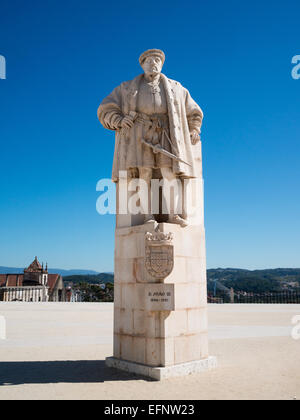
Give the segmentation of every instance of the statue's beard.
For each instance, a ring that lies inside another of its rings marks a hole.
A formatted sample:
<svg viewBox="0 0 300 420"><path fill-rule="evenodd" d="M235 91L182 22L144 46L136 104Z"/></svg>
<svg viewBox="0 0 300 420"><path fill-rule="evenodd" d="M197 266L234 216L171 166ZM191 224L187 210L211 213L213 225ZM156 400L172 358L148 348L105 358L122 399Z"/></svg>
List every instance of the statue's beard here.
<svg viewBox="0 0 300 420"><path fill-rule="evenodd" d="M154 78L160 74L161 72L161 70L155 69L151 69L151 71L145 71L145 74L147 78Z"/></svg>

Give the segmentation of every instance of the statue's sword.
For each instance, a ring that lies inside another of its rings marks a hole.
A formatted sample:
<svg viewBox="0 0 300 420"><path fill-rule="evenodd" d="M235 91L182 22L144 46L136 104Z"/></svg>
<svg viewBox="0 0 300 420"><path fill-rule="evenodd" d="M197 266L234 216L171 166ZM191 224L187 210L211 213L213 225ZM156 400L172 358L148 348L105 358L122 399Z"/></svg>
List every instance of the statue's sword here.
<svg viewBox="0 0 300 420"><path fill-rule="evenodd" d="M185 164L191 167L193 166L180 158L164 149L159 145L154 145L151 143L150 143L143 139L141 139L141 142L149 147L153 149L154 153L161 153L177 161Z"/></svg>
<svg viewBox="0 0 300 420"><path fill-rule="evenodd" d="M185 164L191 167L192 167L192 165L178 157L170 152L169 152L159 145L153 145L153 144L148 142L144 139L142 137L141 142L151 148L154 152L155 153L161 153L177 161ZM138 115L135 111L130 111L129 115L133 122L135 121Z"/></svg>

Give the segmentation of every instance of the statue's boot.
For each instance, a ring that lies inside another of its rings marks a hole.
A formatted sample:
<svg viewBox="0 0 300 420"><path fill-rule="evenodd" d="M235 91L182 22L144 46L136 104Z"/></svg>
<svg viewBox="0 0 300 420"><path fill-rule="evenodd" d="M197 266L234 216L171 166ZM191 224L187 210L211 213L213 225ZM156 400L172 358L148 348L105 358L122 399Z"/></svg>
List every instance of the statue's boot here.
<svg viewBox="0 0 300 420"><path fill-rule="evenodd" d="M184 227L188 226L188 222L184 219L178 215L172 215L174 216L170 216L168 220L168 223L178 224L182 227Z"/></svg>

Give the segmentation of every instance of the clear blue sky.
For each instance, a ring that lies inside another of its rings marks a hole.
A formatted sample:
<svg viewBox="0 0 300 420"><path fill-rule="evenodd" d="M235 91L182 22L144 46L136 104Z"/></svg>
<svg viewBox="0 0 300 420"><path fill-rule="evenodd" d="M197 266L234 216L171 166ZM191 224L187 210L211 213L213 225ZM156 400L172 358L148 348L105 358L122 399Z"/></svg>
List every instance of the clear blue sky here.
<svg viewBox="0 0 300 420"><path fill-rule="evenodd" d="M291 78L292 57L300 53L300 5L299 1L143 1L29 1L3 0L0 11L0 53L7 59L7 80L0 80L0 132L1 150L0 213L0 265L24 267L37 255L51 267L92 269L103 271L113 271L114 216L100 216L96 211L96 184L99 178L110 178L114 144L114 134L103 129L95 116L100 101L116 86L140 73L138 57L147 48L162 48L166 54L164 73L186 86L204 111L203 139L208 267L236 267L247 268L300 267L300 196L299 191L300 169L300 81Z"/></svg>

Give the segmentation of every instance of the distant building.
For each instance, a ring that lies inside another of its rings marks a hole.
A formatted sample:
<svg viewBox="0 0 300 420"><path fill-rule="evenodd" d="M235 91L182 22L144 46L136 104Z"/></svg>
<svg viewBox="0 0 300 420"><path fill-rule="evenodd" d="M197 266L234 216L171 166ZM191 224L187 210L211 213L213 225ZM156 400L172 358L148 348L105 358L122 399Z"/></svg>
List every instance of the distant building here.
<svg viewBox="0 0 300 420"><path fill-rule="evenodd" d="M63 302L66 300L64 283L61 275L57 274L49 274L47 264L45 268L39 262L36 256L35 260L30 264L28 268L24 269L24 274L0 274L0 301L13 302L11 301L34 302Z"/></svg>
<svg viewBox="0 0 300 420"><path fill-rule="evenodd" d="M66 288L66 301L68 302L77 303L82 302L82 294L80 290L75 288L76 287L72 284L74 283L69 283L67 287Z"/></svg>

